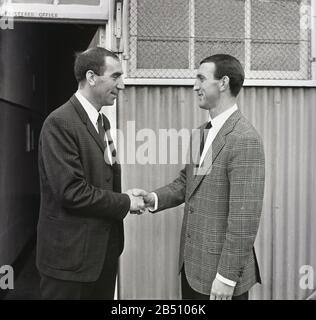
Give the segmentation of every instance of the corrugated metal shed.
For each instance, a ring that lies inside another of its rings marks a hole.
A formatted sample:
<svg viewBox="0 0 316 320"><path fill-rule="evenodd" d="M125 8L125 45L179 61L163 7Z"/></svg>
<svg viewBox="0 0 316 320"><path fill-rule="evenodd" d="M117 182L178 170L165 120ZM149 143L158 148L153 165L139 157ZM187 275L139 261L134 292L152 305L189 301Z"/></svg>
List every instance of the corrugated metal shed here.
<svg viewBox="0 0 316 320"><path fill-rule="evenodd" d="M264 141L266 160L266 182L263 213L256 245L263 283L255 286L251 293L252 299L306 299L312 291L300 289L300 268L304 265L316 266L316 239L314 231L316 227L316 172L314 166L316 158L316 88L281 88L245 87L241 93L239 101L240 109L258 130ZM178 251L182 217L182 206L155 215L129 216L125 223L125 250L121 260L119 292L122 299L180 299L180 285L177 273ZM171 87L129 86L119 100L118 125L125 135L128 121L136 121L136 131L148 127L155 132L162 128L170 129L195 128L207 119L207 113L199 110L191 87ZM123 190L135 187L151 190L172 181L177 175L182 165L129 164L123 166ZM124 148L130 155L135 152L130 144ZM124 141L119 141L120 149Z"/></svg>

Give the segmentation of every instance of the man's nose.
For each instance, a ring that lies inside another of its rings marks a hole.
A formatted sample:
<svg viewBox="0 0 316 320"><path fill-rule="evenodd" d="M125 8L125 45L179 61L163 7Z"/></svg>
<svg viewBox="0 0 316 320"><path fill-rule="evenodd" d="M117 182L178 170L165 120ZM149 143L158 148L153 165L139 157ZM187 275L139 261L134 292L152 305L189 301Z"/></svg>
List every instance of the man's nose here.
<svg viewBox="0 0 316 320"><path fill-rule="evenodd" d="M196 80L194 84L193 90L196 91L197 91L201 88L200 87L198 80Z"/></svg>
<svg viewBox="0 0 316 320"><path fill-rule="evenodd" d="M117 84L117 87L119 90L123 90L125 87L124 83L122 78L120 77Z"/></svg>

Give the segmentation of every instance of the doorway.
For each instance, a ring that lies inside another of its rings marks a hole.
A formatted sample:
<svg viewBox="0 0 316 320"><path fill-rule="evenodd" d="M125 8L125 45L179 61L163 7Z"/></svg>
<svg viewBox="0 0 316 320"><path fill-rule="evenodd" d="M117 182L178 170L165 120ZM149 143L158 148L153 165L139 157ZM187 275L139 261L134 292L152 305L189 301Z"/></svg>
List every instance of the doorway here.
<svg viewBox="0 0 316 320"><path fill-rule="evenodd" d="M14 30L0 30L0 37L0 183L0 265L13 265L15 275L15 290L7 292L6 299L36 299L39 292L39 280L35 264L35 248L36 230L40 199L37 157L38 140L42 124L49 113L67 101L76 90L77 86L73 71L75 53L86 49L95 42L99 26L89 24L65 24L29 22L22 23L15 23Z"/></svg>

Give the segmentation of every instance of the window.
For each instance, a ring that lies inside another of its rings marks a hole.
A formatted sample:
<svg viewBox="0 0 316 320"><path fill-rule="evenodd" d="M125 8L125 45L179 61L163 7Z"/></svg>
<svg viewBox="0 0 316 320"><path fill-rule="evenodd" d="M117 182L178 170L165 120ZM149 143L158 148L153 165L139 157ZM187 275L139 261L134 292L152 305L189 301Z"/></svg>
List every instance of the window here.
<svg viewBox="0 0 316 320"><path fill-rule="evenodd" d="M196 69L201 59L209 55L217 53L227 53L237 57L245 67L246 79L310 80L311 76L311 0L305 0L145 0L130 0L129 45L128 78L176 78L181 79L194 78Z"/></svg>

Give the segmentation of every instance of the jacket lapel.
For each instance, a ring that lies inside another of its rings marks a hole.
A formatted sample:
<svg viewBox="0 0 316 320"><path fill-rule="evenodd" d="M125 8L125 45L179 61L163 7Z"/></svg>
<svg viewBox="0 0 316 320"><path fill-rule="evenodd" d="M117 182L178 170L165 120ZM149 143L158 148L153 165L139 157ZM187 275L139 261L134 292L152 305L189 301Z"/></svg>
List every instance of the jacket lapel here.
<svg viewBox="0 0 316 320"><path fill-rule="evenodd" d="M191 179L191 183L189 185L188 198L190 198L196 189L202 181L204 177L210 173L212 168L212 165L218 156L220 152L223 148L226 142L226 135L230 133L233 129L236 123L240 119L241 115L240 110L237 110L229 117L220 130L216 136L213 142L211 147L208 151L203 161L201 168L193 168L193 174ZM205 124L204 126L201 128L205 128Z"/></svg>
<svg viewBox="0 0 316 320"><path fill-rule="evenodd" d="M89 119L87 114L77 98L76 97L74 94L70 99L70 101L73 105L75 109L79 115L82 121L87 127L87 129L94 139L97 144L100 148L103 153L104 153L105 149L105 146L100 137L96 131L93 125Z"/></svg>

